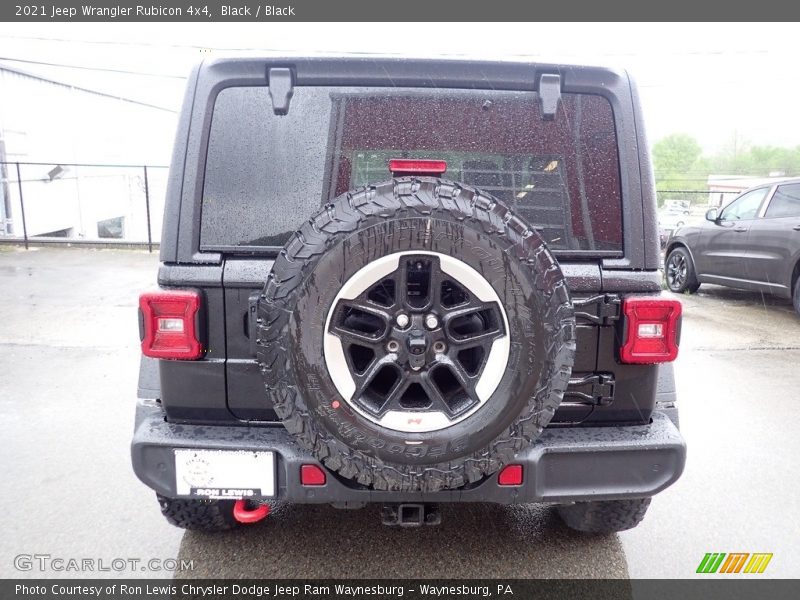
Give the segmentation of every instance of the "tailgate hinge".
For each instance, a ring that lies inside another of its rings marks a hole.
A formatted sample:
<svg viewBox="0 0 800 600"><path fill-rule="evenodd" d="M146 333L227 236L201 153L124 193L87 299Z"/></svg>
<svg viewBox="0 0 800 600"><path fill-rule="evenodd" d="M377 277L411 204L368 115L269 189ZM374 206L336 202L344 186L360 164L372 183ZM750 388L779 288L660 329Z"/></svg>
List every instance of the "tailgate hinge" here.
<svg viewBox="0 0 800 600"><path fill-rule="evenodd" d="M615 294L602 294L583 299L573 299L573 305L575 308L575 315L576 319L583 319L602 326L606 326L618 320L620 316L621 298Z"/></svg>
<svg viewBox="0 0 800 600"><path fill-rule="evenodd" d="M250 351L252 356L257 356L258 338L258 327L259 323L258 312L258 302L262 293L258 292L250 295L248 299L248 311L245 316L245 329L250 345Z"/></svg>
<svg viewBox="0 0 800 600"><path fill-rule="evenodd" d="M284 116L288 114L291 99L294 92L294 74L291 68L269 68L267 73L268 85L268 92L272 102L272 106L274 114L280 116Z"/></svg>
<svg viewBox="0 0 800 600"><path fill-rule="evenodd" d="M577 378L570 378L568 388L563 395L566 402L568 398L578 398L577 402L594 406L605 406L609 405L613 402L615 382L613 374L607 373L599 373Z"/></svg>
<svg viewBox="0 0 800 600"><path fill-rule="evenodd" d="M545 73L540 76L538 93L540 103L541 113L543 120L553 120L556 115L559 103L561 99L561 77L557 74L549 74Z"/></svg>

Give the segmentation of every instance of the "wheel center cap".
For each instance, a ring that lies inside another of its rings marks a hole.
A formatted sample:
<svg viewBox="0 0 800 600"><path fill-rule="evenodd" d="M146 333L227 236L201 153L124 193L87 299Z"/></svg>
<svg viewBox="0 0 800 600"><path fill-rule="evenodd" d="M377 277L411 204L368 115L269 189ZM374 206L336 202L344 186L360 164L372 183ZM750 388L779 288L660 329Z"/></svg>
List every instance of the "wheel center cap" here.
<svg viewBox="0 0 800 600"><path fill-rule="evenodd" d="M428 347L428 341L427 336L423 330L417 329L411 329L406 336L406 344L408 352L408 356L409 364L413 370L420 370L426 363L426 355Z"/></svg>

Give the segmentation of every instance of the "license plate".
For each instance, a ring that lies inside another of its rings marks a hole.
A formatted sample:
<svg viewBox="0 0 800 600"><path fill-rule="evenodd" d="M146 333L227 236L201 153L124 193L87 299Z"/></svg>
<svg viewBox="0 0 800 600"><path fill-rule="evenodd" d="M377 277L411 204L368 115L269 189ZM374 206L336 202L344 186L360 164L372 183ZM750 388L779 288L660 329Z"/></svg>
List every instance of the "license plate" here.
<svg viewBox="0 0 800 600"><path fill-rule="evenodd" d="M176 481L176 491L178 495L200 497L211 499L235 499L257 497L271 497L275 495L275 454L270 451L236 451L214 450L174 449Z"/></svg>

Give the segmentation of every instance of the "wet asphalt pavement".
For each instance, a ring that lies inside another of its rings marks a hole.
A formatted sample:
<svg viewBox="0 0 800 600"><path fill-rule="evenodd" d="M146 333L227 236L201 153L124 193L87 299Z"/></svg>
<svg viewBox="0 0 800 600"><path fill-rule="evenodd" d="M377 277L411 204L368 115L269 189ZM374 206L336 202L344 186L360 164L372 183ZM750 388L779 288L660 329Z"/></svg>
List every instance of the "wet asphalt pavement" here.
<svg viewBox="0 0 800 600"><path fill-rule="evenodd" d="M800 373L800 321L788 301L707 285L697 295L682 297L685 311L681 355L675 367L682 427L690 452L684 477L654 499L645 521L636 529L611 536L586 536L566 530L549 506L464 505L444 507L441 527L399 531L381 526L377 507L347 512L323 506L279 506L266 521L239 531L216 535L183 532L165 523L152 494L131 472L129 456L139 351L134 308L139 291L154 286L157 257L138 251L49 248L28 251L0 246L0 436L4 442L0 462L4 479L0 501L0 577L62 576L61 571L17 571L13 559L20 554L49 554L52 558L137 559L193 559L195 568L177 576L284 577L691 577L705 552L771 552L775 554L765 576L800 577L800 481L797 377ZM172 571L143 571L139 568L85 575L172 576Z"/></svg>

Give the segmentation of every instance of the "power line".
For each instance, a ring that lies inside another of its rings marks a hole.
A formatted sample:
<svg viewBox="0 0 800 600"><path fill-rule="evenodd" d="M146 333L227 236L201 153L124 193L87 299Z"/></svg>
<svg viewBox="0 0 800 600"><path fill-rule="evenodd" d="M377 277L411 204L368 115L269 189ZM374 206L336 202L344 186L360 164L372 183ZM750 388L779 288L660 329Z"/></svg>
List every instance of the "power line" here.
<svg viewBox="0 0 800 600"><path fill-rule="evenodd" d="M181 48L203 50L236 51L253 51L286 52L288 49L248 47L244 48L230 47L217 47L204 45L130 41L118 40L93 40L70 38L36 36L14 35L3 34L3 38L11 39L37 41L49 41L63 43L70 43L148 47L160 47ZM771 53L770 49L752 49L734 48L736 49L712 50L685 50L665 53L671 56L691 56L762 55ZM603 52L599 53L592 53L593 56L618 57L641 56L641 52ZM572 57L586 56L586 53L567 53L559 52L559 56ZM531 58L537 55L512 54L511 56ZM344 54L363 54L360 52L340 52Z"/></svg>
<svg viewBox="0 0 800 600"><path fill-rule="evenodd" d="M196 50L239 51L263 51L276 52L281 51L278 49L264 48L242 48L205 46L190 44L179 44L151 42L137 42L117 40L96 40L74 39L51 37L28 36L3 35L2 38L22 40L68 43L126 46L189 49Z"/></svg>
<svg viewBox="0 0 800 600"><path fill-rule="evenodd" d="M29 36L3 35L2 37L6 39L68 43L104 45L134 46L141 47L161 47L182 48L201 49L199 46L162 43L136 42L132 42L117 40L93 40L73 39L53 37Z"/></svg>
<svg viewBox="0 0 800 600"><path fill-rule="evenodd" d="M120 74L165 78L183 80L187 77L171 74L161 74L138 71L100 67L96 67L84 65L79 65L60 63L55 63L10 57L0 56L0 60L12 62L62 68L106 72Z"/></svg>
<svg viewBox="0 0 800 600"><path fill-rule="evenodd" d="M85 92L112 99L130 103L176 114L176 110L127 97L119 94L114 94L77 85L67 83L37 74L15 68L9 65L6 65L0 62L0 70L6 69L10 72L17 73L29 78L47 82L51 84Z"/></svg>
<svg viewBox="0 0 800 600"><path fill-rule="evenodd" d="M679 177L686 180L700 180L708 173L715 170L715 168L708 169L710 170L699 172L686 172L662 170L653 171L655 175L659 175ZM778 171L785 170L791 171L796 169L794 169L787 166L781 167L772 167L755 165L752 167L762 170ZM730 169L728 175L745 175L749 169ZM725 168L724 165L717 168Z"/></svg>

